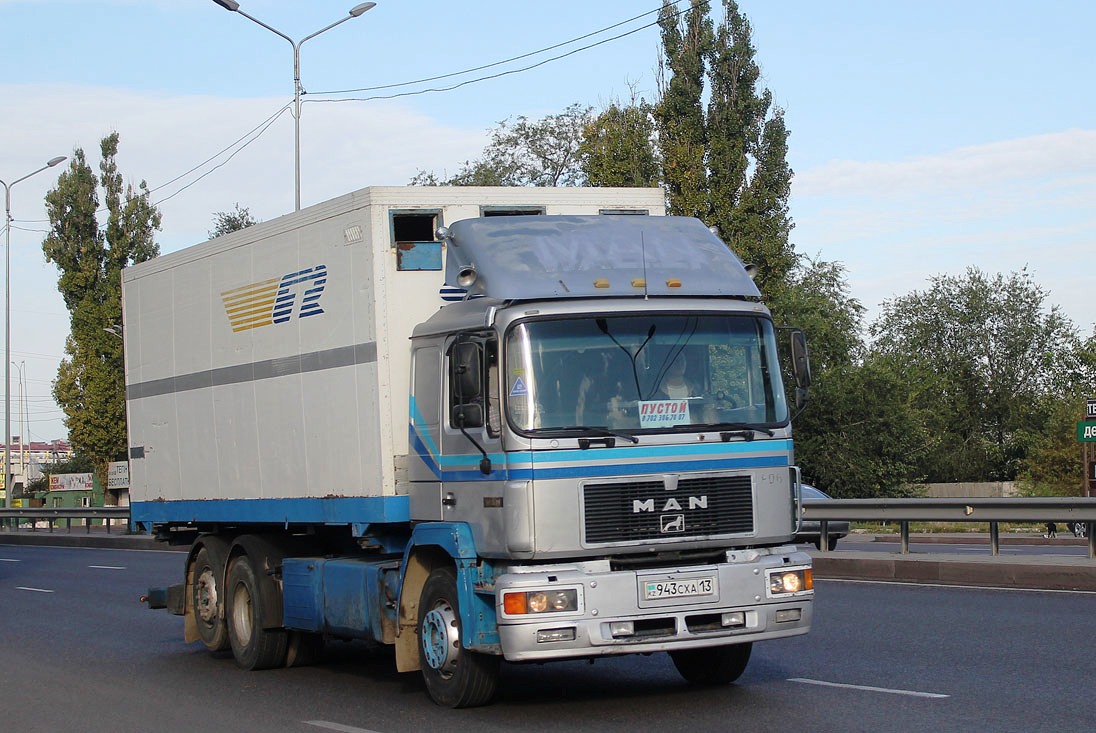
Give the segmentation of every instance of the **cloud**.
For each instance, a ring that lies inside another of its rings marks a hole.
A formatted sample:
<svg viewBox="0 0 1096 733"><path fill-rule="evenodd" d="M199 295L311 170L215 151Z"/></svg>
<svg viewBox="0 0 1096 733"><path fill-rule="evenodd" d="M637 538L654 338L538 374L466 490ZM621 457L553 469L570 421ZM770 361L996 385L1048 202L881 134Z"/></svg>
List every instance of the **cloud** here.
<svg viewBox="0 0 1096 733"><path fill-rule="evenodd" d="M938 191L942 189L961 189L975 185L997 186L1009 181L1096 175L1096 130L1075 129L1059 132L960 148L930 156L923 156L897 161L834 161L798 174L795 180L796 193L808 196L849 195L856 194L887 198L894 198Z"/></svg>
<svg viewBox="0 0 1096 733"><path fill-rule="evenodd" d="M237 202L263 221L294 210L293 118L286 110L264 133L225 163L225 154L169 185L163 185L219 153L284 107L290 98L241 99L144 93L104 87L0 85L6 112L0 116L0 139L5 141L0 179L9 182L40 167L50 158L82 148L91 167L98 172L100 139L114 130L120 134L118 165L127 182L147 181L163 215L163 227L157 238L164 253L206 240L216 211L231 211ZM453 173L462 161L478 156L487 140L486 132L450 126L394 102L304 104L301 121L302 207L372 185L405 185L419 169ZM44 197L68 162L18 183L12 192L12 358L17 362L26 358L31 395L44 398L56 373L68 328L68 315L56 290L56 270L43 259L40 244L47 228ZM37 440L65 435L57 412L33 422L30 432Z"/></svg>
<svg viewBox="0 0 1096 733"><path fill-rule="evenodd" d="M163 239L176 247L201 241L216 211L230 210L237 201L264 220L293 210L294 176L293 169L294 135L291 109L286 109L257 139L247 144L229 161L226 153L174 183L159 187L229 147L283 108L291 99L271 98L243 99L149 94L108 88L0 86L0 93L11 102L11 113L0 118L0 132L24 158L5 162L31 171L41 160L82 147L91 165L97 168L99 140L112 131L120 132L119 166L127 180L147 180L164 215ZM463 161L478 155L487 139L484 130L455 129L394 102L323 104L305 102L301 115L302 206L371 185L404 185L420 169L452 171ZM38 188L42 191L56 179L43 173Z"/></svg>
<svg viewBox="0 0 1096 733"><path fill-rule="evenodd" d="M797 249L846 264L851 292L868 308L870 318L881 301L925 288L932 276L961 273L968 267L977 267L989 273L1005 273L1028 268L1037 282L1051 293L1047 303L1060 305L1082 332L1090 332L1096 318L1083 265L1096 249L1096 217L1090 203L1096 199L1096 130L1071 130L957 149L934 155L895 161L836 161L801 173L793 183L792 214L796 223L794 234Z"/></svg>

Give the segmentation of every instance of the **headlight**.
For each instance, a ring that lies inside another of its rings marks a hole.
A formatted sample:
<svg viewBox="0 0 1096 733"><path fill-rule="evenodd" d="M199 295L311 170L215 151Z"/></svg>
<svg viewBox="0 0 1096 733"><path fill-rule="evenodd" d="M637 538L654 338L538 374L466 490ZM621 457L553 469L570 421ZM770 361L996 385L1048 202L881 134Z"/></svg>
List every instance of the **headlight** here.
<svg viewBox="0 0 1096 733"><path fill-rule="evenodd" d="M768 595L772 597L791 596L813 590L813 576L811 568L797 568L795 569L776 569L768 572Z"/></svg>
<svg viewBox="0 0 1096 733"><path fill-rule="evenodd" d="M504 592L503 597L503 610L508 615L519 615L568 612L578 610L578 594L576 589L553 589L551 590L519 591Z"/></svg>

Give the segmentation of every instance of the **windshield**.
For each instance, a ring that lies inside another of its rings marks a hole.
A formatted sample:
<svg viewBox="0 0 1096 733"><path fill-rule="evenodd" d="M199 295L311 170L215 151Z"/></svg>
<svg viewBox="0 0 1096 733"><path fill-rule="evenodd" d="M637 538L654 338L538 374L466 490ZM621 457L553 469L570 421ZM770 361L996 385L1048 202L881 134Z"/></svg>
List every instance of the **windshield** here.
<svg viewBox="0 0 1096 733"><path fill-rule="evenodd" d="M750 315L644 314L530 321L517 324L507 333L504 393L509 424L521 432L543 433L596 428L618 431L695 430L717 425L732 428L781 425L787 421L788 413L776 357L777 351L771 320Z"/></svg>

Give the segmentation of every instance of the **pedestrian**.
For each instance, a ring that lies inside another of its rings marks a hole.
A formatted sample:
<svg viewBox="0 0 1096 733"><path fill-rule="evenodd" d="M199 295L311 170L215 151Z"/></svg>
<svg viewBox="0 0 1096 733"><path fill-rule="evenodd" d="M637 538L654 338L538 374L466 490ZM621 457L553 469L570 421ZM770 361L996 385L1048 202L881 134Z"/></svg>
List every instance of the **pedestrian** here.
<svg viewBox="0 0 1096 733"><path fill-rule="evenodd" d="M1045 538L1056 538L1057 532L1056 523L1052 521L1046 523L1047 531L1043 536Z"/></svg>

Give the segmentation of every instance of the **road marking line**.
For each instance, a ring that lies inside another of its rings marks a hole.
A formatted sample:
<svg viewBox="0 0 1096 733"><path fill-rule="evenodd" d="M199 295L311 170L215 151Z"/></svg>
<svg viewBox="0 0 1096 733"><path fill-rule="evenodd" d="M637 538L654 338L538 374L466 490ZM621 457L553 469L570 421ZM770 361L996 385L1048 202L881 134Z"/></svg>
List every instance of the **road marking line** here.
<svg viewBox="0 0 1096 733"><path fill-rule="evenodd" d="M44 589L29 587L22 587L20 586L15 589L34 592L45 593L54 593L54 590Z"/></svg>
<svg viewBox="0 0 1096 733"><path fill-rule="evenodd" d="M301 721L306 724L316 727L339 732L340 733L377 733L377 732L367 729L339 724L326 721L314 720L312 721Z"/></svg>
<svg viewBox="0 0 1096 733"><path fill-rule="evenodd" d="M895 694L917 697L937 699L947 698L951 695L943 694L867 686L828 682L803 678L791 678L787 681L793 682L848 689Z"/></svg>
<svg viewBox="0 0 1096 733"><path fill-rule="evenodd" d="M946 589L957 589L987 591L1027 592L1032 593L1053 593L1091 595L1096 595L1096 591L1089 590L1029 588L1005 586L982 586L959 584L933 583L924 583L916 581L897 581L844 578L816 578L816 582L839 583L876 584L906 587L916 587Z"/></svg>
<svg viewBox="0 0 1096 733"><path fill-rule="evenodd" d="M120 570L128 569L124 566L116 566L94 565L89 566L89 568L94 569Z"/></svg>
<svg viewBox="0 0 1096 733"><path fill-rule="evenodd" d="M18 559L6 558L0 558L0 562L10 562L14 563L16 562L20 562L20 560Z"/></svg>

